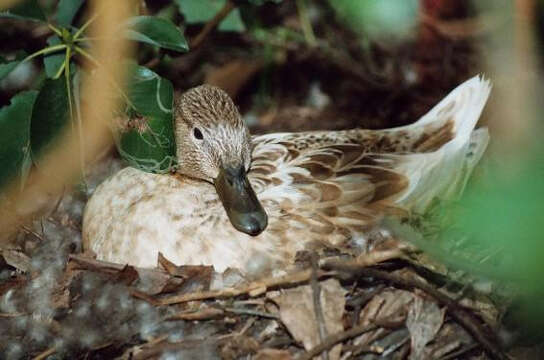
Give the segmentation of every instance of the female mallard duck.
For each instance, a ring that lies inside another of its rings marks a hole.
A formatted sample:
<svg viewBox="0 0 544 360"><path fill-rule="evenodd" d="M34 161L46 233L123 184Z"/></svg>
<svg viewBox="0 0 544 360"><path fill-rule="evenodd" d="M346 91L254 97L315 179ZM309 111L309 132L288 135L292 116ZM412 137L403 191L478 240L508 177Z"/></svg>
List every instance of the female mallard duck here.
<svg viewBox="0 0 544 360"><path fill-rule="evenodd" d="M205 85L191 89L175 100L175 133L177 145L178 172L173 175L151 174L129 167L121 170L99 186L87 204L83 221L83 246L94 251L99 259L145 267L156 266L159 251L176 264L212 264L218 272L230 267L238 268L247 274L255 274L274 269L293 260L296 252L316 243L338 245L358 237L371 228L382 215L389 211L422 211L436 197L451 197L461 191L469 174L487 146L488 134L486 129L473 130L490 92L489 82L475 76L459 86L422 118L412 125L386 130L361 130L279 133L251 137L235 105L225 92L216 87Z"/></svg>

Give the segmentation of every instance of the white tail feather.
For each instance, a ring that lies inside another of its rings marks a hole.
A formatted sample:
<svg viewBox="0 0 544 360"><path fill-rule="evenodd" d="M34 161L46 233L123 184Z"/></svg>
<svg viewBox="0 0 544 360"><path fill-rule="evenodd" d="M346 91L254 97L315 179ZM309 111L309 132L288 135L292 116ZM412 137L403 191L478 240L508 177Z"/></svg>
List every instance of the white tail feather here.
<svg viewBox="0 0 544 360"><path fill-rule="evenodd" d="M399 163L397 169L409 179L409 187L397 201L401 205L416 212L423 212L435 197L449 199L459 196L462 192L474 167L483 155L489 140L489 135L487 129L473 130L484 107L491 89L489 81L477 76L456 87L450 94L419 120L406 128L429 124L444 118L444 112L451 113L447 118L454 118L454 138L434 152L405 155L398 155L397 159Z"/></svg>

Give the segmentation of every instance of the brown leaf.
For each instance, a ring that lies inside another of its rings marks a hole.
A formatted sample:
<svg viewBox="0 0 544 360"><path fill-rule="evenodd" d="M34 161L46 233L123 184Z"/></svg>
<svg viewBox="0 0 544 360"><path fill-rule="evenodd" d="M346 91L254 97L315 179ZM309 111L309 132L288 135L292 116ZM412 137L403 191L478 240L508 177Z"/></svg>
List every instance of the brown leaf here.
<svg viewBox="0 0 544 360"><path fill-rule="evenodd" d="M434 340L444 321L445 309L440 309L438 305L433 301L428 300L416 295L411 307L410 307L406 321L406 325L410 333L411 339L411 350L410 359L430 359L430 354L424 350L428 343Z"/></svg>
<svg viewBox="0 0 544 360"><path fill-rule="evenodd" d="M27 272L30 268L30 259L27 255L20 251L10 249L6 249L1 252L1 255L7 264L23 272Z"/></svg>
<svg viewBox="0 0 544 360"><path fill-rule="evenodd" d="M213 266L195 265L186 265L178 266L173 263L164 257L162 253L159 252L158 257L158 265L163 268L172 276L183 279L183 281L178 284L172 281L166 284L162 292L171 292L176 290L185 291L195 291L208 290L211 282L213 273L214 271Z"/></svg>
<svg viewBox="0 0 544 360"><path fill-rule="evenodd" d="M116 273L112 275L111 279L113 282L120 283L124 284L128 286L132 285L135 281L139 279L139 275L137 271L136 271L134 267L127 264L121 270Z"/></svg>
<svg viewBox="0 0 544 360"><path fill-rule="evenodd" d="M367 325L393 321L392 317L398 317L402 320L404 320L407 310L414 298L413 294L404 290L390 289L386 289L372 297L372 298L361 311L359 315L359 323ZM363 334L354 341L354 345L369 344L373 341L386 333L386 329L381 328L374 331Z"/></svg>
<svg viewBox="0 0 544 360"><path fill-rule="evenodd" d="M291 360L292 358L291 354L286 350L282 350L266 348L258 351L254 358L256 360Z"/></svg>
<svg viewBox="0 0 544 360"><path fill-rule="evenodd" d="M306 285L283 291L278 297L274 299L280 308L280 318L294 338L303 344L305 349L308 350L316 346L320 343L320 339L317 322L314 309L312 288L308 285ZM345 300L345 291L336 279L330 279L320 283L321 289L321 294L320 298L324 319L326 329L328 334L332 334L343 331L342 317L344 312ZM330 359L338 359L341 351L341 345L336 345L329 353Z"/></svg>

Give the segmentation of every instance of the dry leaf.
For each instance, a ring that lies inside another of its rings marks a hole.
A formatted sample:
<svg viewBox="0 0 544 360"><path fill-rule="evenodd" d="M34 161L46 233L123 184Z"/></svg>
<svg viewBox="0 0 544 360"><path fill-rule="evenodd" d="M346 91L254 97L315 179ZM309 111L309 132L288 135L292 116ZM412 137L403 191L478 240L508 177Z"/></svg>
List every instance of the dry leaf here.
<svg viewBox="0 0 544 360"><path fill-rule="evenodd" d="M361 311L359 315L359 323L368 325L385 321L391 321L393 316L396 317L403 318L408 310L409 306L414 299L414 295L408 291L395 289L385 289L385 290L374 296ZM383 335L388 330L382 329L377 329L377 330L363 334L357 338L354 342L355 345L370 344L377 338Z"/></svg>
<svg viewBox="0 0 544 360"><path fill-rule="evenodd" d="M294 338L303 344L305 349L308 350L316 346L321 342L313 302L313 294L311 286L306 285L283 291L278 297L274 299L279 306L280 310L280 318ZM345 300L346 291L341 286L337 279L330 279L320 283L321 289L321 293L320 300L326 329L328 334L333 334L343 331L342 317L344 312ZM330 351L329 356L330 360L339 359L341 348L341 343Z"/></svg>
<svg viewBox="0 0 544 360"><path fill-rule="evenodd" d="M445 309L440 309L436 303L416 295L411 307L410 307L406 321L406 325L410 333L412 351L411 349L410 359L429 359L431 358L429 353L425 351L426 345L434 339L441 327L444 321Z"/></svg>
<svg viewBox="0 0 544 360"><path fill-rule="evenodd" d="M282 350L266 348L258 351L254 358L256 360L291 360L292 358L291 354L286 350Z"/></svg>

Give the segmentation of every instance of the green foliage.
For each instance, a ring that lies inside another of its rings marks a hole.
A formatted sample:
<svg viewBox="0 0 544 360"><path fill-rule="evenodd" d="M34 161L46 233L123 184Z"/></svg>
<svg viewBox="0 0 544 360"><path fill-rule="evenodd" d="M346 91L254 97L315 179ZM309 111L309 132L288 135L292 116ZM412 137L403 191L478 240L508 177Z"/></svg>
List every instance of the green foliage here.
<svg viewBox="0 0 544 360"><path fill-rule="evenodd" d="M31 122L31 144L33 157L39 157L63 130L69 122L69 108L67 90L64 77L57 79L46 79L40 90L35 102Z"/></svg>
<svg viewBox="0 0 544 360"><path fill-rule="evenodd" d="M188 51L188 46L187 42L177 26L167 19L148 16L137 16L128 20L127 25L126 35L129 39L172 50L182 52Z"/></svg>
<svg viewBox="0 0 544 360"><path fill-rule="evenodd" d="M45 68L45 72L48 78L55 78L60 76L59 72L63 66L66 57L64 52L52 52L52 53L45 55L43 59L44 64ZM62 44L62 40L55 34L47 39L47 44L51 46L58 45Z"/></svg>
<svg viewBox="0 0 544 360"><path fill-rule="evenodd" d="M64 27L69 26L72 22L75 16L81 7L85 0L60 0L57 9L56 20L58 24Z"/></svg>
<svg viewBox="0 0 544 360"><path fill-rule="evenodd" d="M205 1L201 0L174 0L178 6L180 11L184 16L187 23L191 24L209 21L225 4L226 0L209 0ZM245 30L245 26L240 16L239 9L235 9L219 24L218 29L221 31L228 31L241 32Z"/></svg>
<svg viewBox="0 0 544 360"><path fill-rule="evenodd" d="M417 13L419 4L419 0L404 0L400 1L396 0L329 0L329 3L336 12L338 16L356 31L373 37L392 36L401 37L407 35L414 26L417 19Z"/></svg>
<svg viewBox="0 0 544 360"><path fill-rule="evenodd" d="M15 59L10 61L6 60L1 57L0 58L0 80L1 80L5 77L12 71L21 63L25 56L23 53L20 53Z"/></svg>
<svg viewBox="0 0 544 360"><path fill-rule="evenodd" d="M161 77L152 71L142 66L131 64L129 71L128 98L133 107L128 111L132 115L128 124L119 135L116 142L120 154L133 166L149 172L168 172L175 164L175 146L173 124L173 87L170 81Z"/></svg>
<svg viewBox="0 0 544 360"><path fill-rule="evenodd" d="M4 185L15 176L23 178L30 165L30 126L33 104L37 95L37 91L27 91L18 94L12 98L11 104L0 109L0 169L0 186Z"/></svg>
<svg viewBox="0 0 544 360"><path fill-rule="evenodd" d="M0 17L9 18L24 20L36 21L45 22L46 18L42 10L38 4L36 0L27 0L21 2L14 7L6 10L0 11Z"/></svg>
<svg viewBox="0 0 544 360"><path fill-rule="evenodd" d="M245 0L250 4L256 6L260 6L268 2L275 3L279 3L283 1L284 0Z"/></svg>

